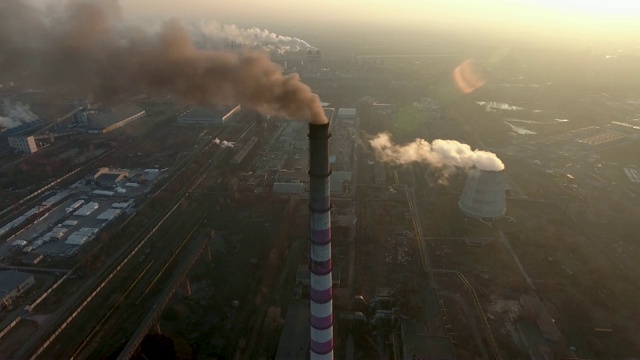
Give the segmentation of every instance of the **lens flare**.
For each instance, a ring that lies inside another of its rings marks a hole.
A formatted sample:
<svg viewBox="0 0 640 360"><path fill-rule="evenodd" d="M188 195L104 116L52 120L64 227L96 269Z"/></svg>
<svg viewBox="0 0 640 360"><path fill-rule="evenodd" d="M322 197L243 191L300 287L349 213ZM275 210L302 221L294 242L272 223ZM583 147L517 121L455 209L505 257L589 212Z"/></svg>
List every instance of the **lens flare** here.
<svg viewBox="0 0 640 360"><path fill-rule="evenodd" d="M486 79L476 71L474 70L472 60L468 59L454 69L452 74L455 86L460 92L464 94L468 94L480 88L486 83Z"/></svg>

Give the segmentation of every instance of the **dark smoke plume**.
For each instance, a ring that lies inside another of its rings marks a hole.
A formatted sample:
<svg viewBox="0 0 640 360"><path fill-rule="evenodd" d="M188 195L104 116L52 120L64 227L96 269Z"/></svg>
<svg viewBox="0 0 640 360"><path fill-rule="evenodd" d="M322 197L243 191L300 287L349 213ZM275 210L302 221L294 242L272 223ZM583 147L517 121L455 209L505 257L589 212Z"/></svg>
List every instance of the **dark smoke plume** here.
<svg viewBox="0 0 640 360"><path fill-rule="evenodd" d="M29 5L22 0L1 0L0 8L0 78L6 70L14 72L34 59L39 63L35 70L36 75L47 84L72 86L82 90L111 94L139 91L160 95L172 95L194 104L206 106L243 104L267 115L278 115L293 119L308 119L313 123L327 123L318 95L302 82L297 74L283 75L281 67L269 61L267 53L234 53L202 50L195 47L187 31L178 21L172 20L165 23L159 33L150 34L137 27L125 27L119 22L120 9L116 0L69 1L60 13L45 17L42 11Z"/></svg>

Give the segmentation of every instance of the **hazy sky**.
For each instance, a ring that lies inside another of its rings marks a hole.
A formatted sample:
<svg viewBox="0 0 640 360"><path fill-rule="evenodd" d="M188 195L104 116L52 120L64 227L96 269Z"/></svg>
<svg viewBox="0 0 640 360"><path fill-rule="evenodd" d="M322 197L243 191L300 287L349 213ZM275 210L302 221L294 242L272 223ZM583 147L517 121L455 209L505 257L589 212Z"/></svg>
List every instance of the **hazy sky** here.
<svg viewBox="0 0 640 360"><path fill-rule="evenodd" d="M286 0L237 0L233 1L205 0L121 0L128 15L150 18L164 18L173 16L181 18L209 18L258 26L265 26L279 23L284 26L319 25L366 25L376 27L437 28L446 27L460 30L484 28L543 34L557 36L577 34L600 34L606 36L640 36L640 1L634 0L436 0L326 0L322 1Z"/></svg>

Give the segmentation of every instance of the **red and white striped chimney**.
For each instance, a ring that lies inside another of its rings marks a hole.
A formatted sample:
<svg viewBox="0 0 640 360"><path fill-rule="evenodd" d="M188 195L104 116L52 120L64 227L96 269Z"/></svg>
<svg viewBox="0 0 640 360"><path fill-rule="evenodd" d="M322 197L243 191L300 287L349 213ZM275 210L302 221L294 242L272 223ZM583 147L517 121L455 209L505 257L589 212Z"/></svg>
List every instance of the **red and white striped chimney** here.
<svg viewBox="0 0 640 360"><path fill-rule="evenodd" d="M309 124L310 180L310 300L310 360L332 360L334 347L333 338L332 284L331 235L331 223L330 214L331 206L329 177L331 173L329 162L329 123L320 125Z"/></svg>

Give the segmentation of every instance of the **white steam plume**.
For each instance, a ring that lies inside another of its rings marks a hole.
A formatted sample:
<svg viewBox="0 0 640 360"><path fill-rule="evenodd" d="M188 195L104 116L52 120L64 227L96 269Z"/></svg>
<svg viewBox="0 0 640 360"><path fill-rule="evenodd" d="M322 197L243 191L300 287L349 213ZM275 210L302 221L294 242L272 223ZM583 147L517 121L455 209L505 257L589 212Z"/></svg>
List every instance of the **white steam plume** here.
<svg viewBox="0 0 640 360"><path fill-rule="evenodd" d="M293 52L305 49L316 49L300 38L279 35L264 29L260 29L256 27L248 28L242 28L234 24L223 24L216 21L207 21L199 24L196 29L206 37L206 42L216 45L228 45L232 42L240 46L255 49L259 49L271 51L276 51L280 53L289 52Z"/></svg>
<svg viewBox="0 0 640 360"><path fill-rule="evenodd" d="M38 119L38 116L33 113L30 109L29 105L22 104L21 102L13 102L6 98L4 98L2 106L2 111L3 115L0 118L0 127L8 128L8 129L20 126L20 125L34 121Z"/></svg>
<svg viewBox="0 0 640 360"><path fill-rule="evenodd" d="M465 169L475 167L482 170L493 171L500 171L504 169L504 163L493 153L481 150L472 150L470 146L454 140L445 140L437 139L431 142L421 139L417 139L413 142L405 145L397 145L392 142L389 134L385 133L381 133L369 141L375 151L376 155L380 160L396 164L404 164L414 162L420 162L427 163L433 166L450 170L456 167Z"/></svg>
<svg viewBox="0 0 640 360"><path fill-rule="evenodd" d="M222 141L218 138L213 139L213 143L222 147L223 148L232 148L235 146L235 142L230 142L223 140Z"/></svg>

